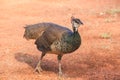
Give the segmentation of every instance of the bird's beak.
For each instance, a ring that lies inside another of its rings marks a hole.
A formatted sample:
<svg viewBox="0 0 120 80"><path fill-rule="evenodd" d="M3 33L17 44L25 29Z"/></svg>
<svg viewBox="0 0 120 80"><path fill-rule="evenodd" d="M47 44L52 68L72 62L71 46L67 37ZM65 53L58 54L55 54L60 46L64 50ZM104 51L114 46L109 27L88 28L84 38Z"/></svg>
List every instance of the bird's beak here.
<svg viewBox="0 0 120 80"><path fill-rule="evenodd" d="M84 25L83 22L80 21L80 24L83 25Z"/></svg>

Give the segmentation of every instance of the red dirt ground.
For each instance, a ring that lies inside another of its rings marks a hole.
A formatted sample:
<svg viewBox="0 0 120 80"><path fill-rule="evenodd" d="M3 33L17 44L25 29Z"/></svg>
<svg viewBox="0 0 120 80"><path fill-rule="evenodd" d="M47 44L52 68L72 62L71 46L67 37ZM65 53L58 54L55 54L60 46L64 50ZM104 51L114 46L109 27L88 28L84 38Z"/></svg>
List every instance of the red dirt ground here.
<svg viewBox="0 0 120 80"><path fill-rule="evenodd" d="M112 80L120 80L120 0L66 0L0 0L0 80L59 80ZM58 73L57 75L58 69L56 55L49 54L45 56L43 60L42 67L45 70L40 74L39 74L33 71L39 59L41 52L37 50L33 40L28 41L23 38L24 31L23 27L27 24L32 24L42 22L53 22L62 25L67 26L71 29L70 17L73 15L79 18L84 22L84 26L81 26L79 29L82 39L82 44L80 48L76 51L70 54L63 56L62 61L62 66L64 74L64 76L60 78L58 78Z"/></svg>

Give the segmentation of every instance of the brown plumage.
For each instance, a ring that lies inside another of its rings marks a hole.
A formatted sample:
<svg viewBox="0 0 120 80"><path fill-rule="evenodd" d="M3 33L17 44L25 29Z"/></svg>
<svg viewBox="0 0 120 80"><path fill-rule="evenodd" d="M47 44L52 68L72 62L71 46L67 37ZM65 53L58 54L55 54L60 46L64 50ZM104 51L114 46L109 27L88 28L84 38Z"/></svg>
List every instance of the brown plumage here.
<svg viewBox="0 0 120 80"><path fill-rule="evenodd" d="M35 39L36 40L35 43L37 47L37 49L41 51L42 53L41 57L35 69L36 71L40 72L42 70L41 67L41 61L43 57L47 53L52 53L58 55L59 71L59 75L62 75L61 64L61 59L64 54L70 53L74 51L79 48L79 47L81 43L81 38L78 32L78 27L82 24L84 24L77 18L71 17L71 21L73 29L73 31L72 31L69 29L65 27L52 23L40 23L32 25L28 25L25 27L25 31L24 36L27 40L31 39Z"/></svg>

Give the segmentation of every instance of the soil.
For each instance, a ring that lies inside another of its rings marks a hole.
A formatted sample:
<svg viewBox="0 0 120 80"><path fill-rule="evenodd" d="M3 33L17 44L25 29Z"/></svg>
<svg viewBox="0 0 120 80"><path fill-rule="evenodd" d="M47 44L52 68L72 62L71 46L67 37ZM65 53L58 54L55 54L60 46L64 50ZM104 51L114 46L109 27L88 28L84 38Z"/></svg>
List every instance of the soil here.
<svg viewBox="0 0 120 80"><path fill-rule="evenodd" d="M33 0L0 0L0 80L120 80L120 0L93 0L95 1L87 0ZM27 25L32 24L43 22L53 22L67 27L71 29L71 25L70 20L71 16L74 16L80 18L82 22L83 20L84 25L79 27L79 32L82 38L82 43L79 49L74 52L70 54L67 54L63 56L62 61L63 77L58 77L58 67L57 56L52 54L47 54L44 58L42 64L43 71L40 74L36 72L34 72L34 69L40 57L41 53L42 52L38 51L34 43L34 40L31 40L27 41L27 40L23 38L24 31L24 27Z"/></svg>

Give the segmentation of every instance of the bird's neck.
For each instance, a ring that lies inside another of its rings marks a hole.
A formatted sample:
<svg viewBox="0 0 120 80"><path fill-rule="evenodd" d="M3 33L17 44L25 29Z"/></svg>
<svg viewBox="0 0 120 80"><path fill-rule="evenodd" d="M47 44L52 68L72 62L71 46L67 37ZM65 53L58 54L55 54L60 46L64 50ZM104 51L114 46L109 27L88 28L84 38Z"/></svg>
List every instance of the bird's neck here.
<svg viewBox="0 0 120 80"><path fill-rule="evenodd" d="M78 32L78 28L73 26L73 31L74 33Z"/></svg>
<svg viewBox="0 0 120 80"><path fill-rule="evenodd" d="M76 36L78 37L79 36L78 29L79 28L73 27L73 37L77 37Z"/></svg>
<svg viewBox="0 0 120 80"><path fill-rule="evenodd" d="M74 31L72 36L74 40L75 39L77 38L78 40L80 37L79 33L77 32L79 31Z"/></svg>

